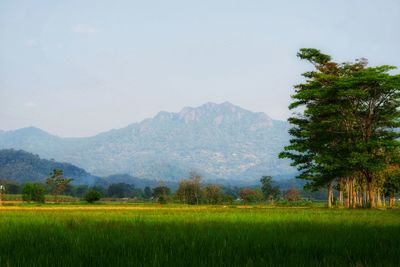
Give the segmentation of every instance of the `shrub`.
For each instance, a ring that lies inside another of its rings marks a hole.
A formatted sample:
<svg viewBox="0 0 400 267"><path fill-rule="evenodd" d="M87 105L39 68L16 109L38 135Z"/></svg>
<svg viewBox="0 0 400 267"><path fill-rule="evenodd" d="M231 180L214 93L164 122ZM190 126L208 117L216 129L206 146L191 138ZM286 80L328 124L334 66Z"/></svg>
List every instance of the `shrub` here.
<svg viewBox="0 0 400 267"><path fill-rule="evenodd" d="M251 189L249 188L243 188L239 193L240 198L246 203L255 203L261 200L262 198L262 194L260 191Z"/></svg>
<svg viewBox="0 0 400 267"><path fill-rule="evenodd" d="M90 190L86 192L84 197L85 201L89 202L87 203L92 203L96 201L100 200L101 196L101 193L93 189Z"/></svg>
<svg viewBox="0 0 400 267"><path fill-rule="evenodd" d="M43 203L45 202L45 189L43 185L42 184L34 183L28 183L24 185L22 192L22 197L23 201L31 201Z"/></svg>

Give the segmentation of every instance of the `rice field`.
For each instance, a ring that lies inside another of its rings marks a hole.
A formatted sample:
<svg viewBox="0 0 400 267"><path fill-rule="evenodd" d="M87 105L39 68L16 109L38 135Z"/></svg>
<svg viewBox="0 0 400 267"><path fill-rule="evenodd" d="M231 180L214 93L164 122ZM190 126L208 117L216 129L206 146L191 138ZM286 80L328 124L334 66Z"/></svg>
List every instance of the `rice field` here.
<svg viewBox="0 0 400 267"><path fill-rule="evenodd" d="M0 207L0 266L400 266L400 210L355 210L290 207L246 206L211 206L159 205L80 205L6 206Z"/></svg>

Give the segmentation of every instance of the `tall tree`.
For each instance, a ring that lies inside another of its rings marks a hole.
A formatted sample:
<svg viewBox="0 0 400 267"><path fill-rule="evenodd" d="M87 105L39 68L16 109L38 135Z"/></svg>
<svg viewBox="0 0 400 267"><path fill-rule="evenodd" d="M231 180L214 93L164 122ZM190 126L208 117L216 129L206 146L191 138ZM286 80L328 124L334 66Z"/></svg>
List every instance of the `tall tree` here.
<svg viewBox="0 0 400 267"><path fill-rule="evenodd" d="M223 196L221 188L217 185L216 184L212 184L204 187L203 191L204 191L203 195L207 202L211 204L216 204L220 203L223 199Z"/></svg>
<svg viewBox="0 0 400 267"><path fill-rule="evenodd" d="M399 127L399 108L400 76L387 73L394 68L389 66L367 67L367 61L362 59L352 63L338 63L332 62L331 57L315 49L301 49L298 55L301 59L305 59L314 65L315 70L303 74L307 81L295 87L296 91L293 96L294 100L289 109L303 108L303 112L292 117L288 120L294 127L289 131L293 138L290 143L279 156L290 158L300 171L298 178L309 179L309 186L316 187L328 186L328 204L330 208L333 195L333 183L346 177L349 185L354 184L354 180L358 173L362 173L367 183L370 207L375 207L375 192L376 174L385 168L386 155L392 153L398 146L397 139L400 135L392 129Z"/></svg>
<svg viewBox="0 0 400 267"><path fill-rule="evenodd" d="M51 192L54 197L55 202L58 202L58 195L62 194L65 189L73 179L64 177L63 170L59 169L54 169L53 171L46 180L46 184L50 186Z"/></svg>
<svg viewBox="0 0 400 267"><path fill-rule="evenodd" d="M279 196L280 192L279 187L273 185L272 177L270 176L262 176L261 180L260 178L261 186L261 190L263 194L265 199L270 201L271 202L276 198Z"/></svg>
<svg viewBox="0 0 400 267"><path fill-rule="evenodd" d="M191 172L190 175L189 179L185 179L180 181L179 186L176 192L176 197L182 202L189 204L199 204L202 191L201 188L201 176L195 172Z"/></svg>
<svg viewBox="0 0 400 267"><path fill-rule="evenodd" d="M153 191L153 196L156 201L162 204L164 204L168 202L169 196L171 192L170 188L166 187L167 186L160 185L160 186L153 188L152 193Z"/></svg>

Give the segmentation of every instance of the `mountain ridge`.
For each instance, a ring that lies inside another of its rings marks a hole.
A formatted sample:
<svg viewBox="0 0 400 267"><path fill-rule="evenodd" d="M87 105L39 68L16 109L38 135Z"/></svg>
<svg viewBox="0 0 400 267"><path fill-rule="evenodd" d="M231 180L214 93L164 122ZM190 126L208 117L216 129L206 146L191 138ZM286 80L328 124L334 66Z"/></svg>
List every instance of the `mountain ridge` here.
<svg viewBox="0 0 400 267"><path fill-rule="evenodd" d="M83 168L96 175L104 176L116 173L127 173L134 176L155 179L176 180L185 176L189 171L196 170L209 179L240 179L247 180L261 174L286 174L296 172L289 165L288 161L278 159L277 155L289 141L288 132L289 126L287 122L271 119L268 115L262 112L253 112L227 102L219 104L208 102L198 107L184 107L178 112L159 111L154 117L134 123L122 128L109 130L89 137L58 137L35 127L29 127L0 133L0 148L23 149L46 158L52 158L63 161L69 162Z"/></svg>

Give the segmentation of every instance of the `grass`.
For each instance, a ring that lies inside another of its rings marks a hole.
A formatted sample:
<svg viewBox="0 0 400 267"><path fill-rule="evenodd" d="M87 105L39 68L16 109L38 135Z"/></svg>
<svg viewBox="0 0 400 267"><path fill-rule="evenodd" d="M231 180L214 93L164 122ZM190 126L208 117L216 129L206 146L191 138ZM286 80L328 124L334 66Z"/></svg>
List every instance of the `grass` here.
<svg viewBox="0 0 400 267"><path fill-rule="evenodd" d="M346 210L342 209L330 210L320 208L248 206L229 207L223 206L203 206L195 207L179 205L164 205L57 205L0 207L0 266L250 266L398 266L400 261L400 210Z"/></svg>

